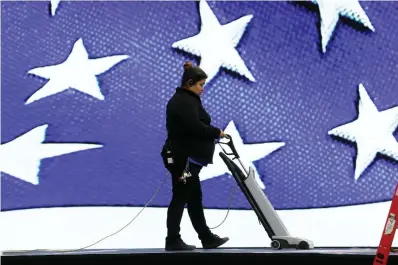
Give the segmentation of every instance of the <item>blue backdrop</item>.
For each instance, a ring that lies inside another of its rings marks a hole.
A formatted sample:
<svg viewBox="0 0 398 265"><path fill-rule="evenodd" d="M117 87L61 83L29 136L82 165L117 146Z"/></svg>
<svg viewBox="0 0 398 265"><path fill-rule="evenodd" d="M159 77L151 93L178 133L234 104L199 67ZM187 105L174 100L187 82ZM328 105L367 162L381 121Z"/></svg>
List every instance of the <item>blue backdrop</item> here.
<svg viewBox="0 0 398 265"><path fill-rule="evenodd" d="M174 42L197 34L200 29L198 2L62 2L55 17L49 16L49 2L2 2L1 85L1 131L3 144L42 124L49 124L44 142L102 143L102 148L44 159L40 164L39 183L35 185L2 172L1 205L3 211L25 208L95 205L118 205L141 206L148 201L161 183L166 173L159 154L165 138L165 105L179 84L183 64L187 59L199 64L200 58L171 47ZM232 119L245 143L285 142L286 146L254 163L266 188L267 194L277 209L314 208L367 203L390 200L397 180L397 164L390 158L378 156L356 182L354 177L356 145L328 135L328 131L357 118L358 85L362 83L379 111L398 105L398 15L397 2L360 2L376 29L374 33L345 19L339 21L325 55L320 50L319 15L317 6L310 3L286 2L208 2L210 7L222 25L246 15L254 15L236 49L256 80L252 82L244 77L222 68L206 87L203 103L213 118L214 125L224 128ZM61 63L68 57L75 42L81 38L90 58L122 54L131 56L97 77L104 100L70 89L25 105L26 100L49 81L26 73L33 68ZM202 181L205 207L227 208L230 190L235 186L234 180L225 175ZM169 179L152 206L167 206L171 195ZM232 208L251 208L243 195L237 191Z"/></svg>

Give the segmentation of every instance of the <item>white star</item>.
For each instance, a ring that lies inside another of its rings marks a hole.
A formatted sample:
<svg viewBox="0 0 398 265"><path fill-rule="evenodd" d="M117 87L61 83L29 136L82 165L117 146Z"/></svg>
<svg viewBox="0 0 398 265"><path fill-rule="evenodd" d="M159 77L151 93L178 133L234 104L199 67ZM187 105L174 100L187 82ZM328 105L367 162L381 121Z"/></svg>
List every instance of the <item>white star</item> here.
<svg viewBox="0 0 398 265"><path fill-rule="evenodd" d="M28 71L29 74L32 74L49 80L44 86L28 98L25 104L29 104L35 101L71 88L75 89L92 96L100 100L105 100L100 90L96 76L101 74L107 71L115 65L130 57L126 55L116 55L99 58L91 59L90 60L86 49L81 38L75 42L75 43L71 52L66 60L59 64L35 68Z"/></svg>
<svg viewBox="0 0 398 265"><path fill-rule="evenodd" d="M244 166L248 170L250 166L254 169L256 181L261 188L265 190L265 187L259 176L259 174L254 165L253 162L263 158L268 155L285 145L285 143L281 142L266 143L254 144L244 144L236 127L232 120L225 129L225 133L231 135L236 151L237 151ZM218 153L222 151L221 147L217 144L213 159L213 163L202 169L200 173L200 177L201 181L207 180L215 177L220 176L226 173L230 174L229 170ZM230 148L222 143L223 147L227 153L231 152ZM238 161L234 159L234 161L241 169L244 174L245 172Z"/></svg>
<svg viewBox="0 0 398 265"><path fill-rule="evenodd" d="M59 5L60 1L61 0L52 0L50 1L51 9L51 15L54 16Z"/></svg>
<svg viewBox="0 0 398 265"><path fill-rule="evenodd" d="M199 5L201 22L201 30L197 35L178 41L172 44L172 48L177 48L197 56L201 57L200 64L199 66L205 71L208 76L207 83L209 83L219 71L220 67L223 67L232 71L236 72L254 82L255 80L253 76L246 66L244 62L235 48L238 44L248 24L251 20L253 16L251 15L247 15L225 25L221 25L205 0L201 0Z"/></svg>
<svg viewBox="0 0 398 265"><path fill-rule="evenodd" d="M35 185L39 184L39 175L41 159L48 158L85 150L102 147L103 145L78 143L43 143L48 125L42 125L35 128L7 143L0 145L0 171L17 178Z"/></svg>
<svg viewBox="0 0 398 265"><path fill-rule="evenodd" d="M398 106L379 112L377 108L370 98L363 85L359 84L359 100L358 115L357 119L349 123L337 127L329 131L328 134L340 137L356 143L357 147L357 153L355 171L355 180L357 180L375 158L377 153L381 153L398 161L398 144L393 134L398 124Z"/></svg>
<svg viewBox="0 0 398 265"><path fill-rule="evenodd" d="M348 18L360 23L374 32L375 30L370 20L361 6L358 0L311 0L318 5L321 19L321 33L322 51L326 53L326 48L330 40L340 16L340 15Z"/></svg>

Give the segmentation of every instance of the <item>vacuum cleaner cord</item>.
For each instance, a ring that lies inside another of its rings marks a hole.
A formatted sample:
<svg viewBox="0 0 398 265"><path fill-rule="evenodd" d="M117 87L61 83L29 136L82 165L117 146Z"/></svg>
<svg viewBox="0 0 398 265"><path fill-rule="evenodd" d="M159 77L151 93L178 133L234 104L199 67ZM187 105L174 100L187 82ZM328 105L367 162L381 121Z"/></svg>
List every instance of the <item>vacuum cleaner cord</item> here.
<svg viewBox="0 0 398 265"><path fill-rule="evenodd" d="M166 181L169 174L166 174L166 175L163 181L157 190L152 197L137 214L134 218L130 220L127 224L115 232L93 243L82 248L76 249L57 250L51 249L46 249L24 250L8 251L4 251L2 252L21 253L26 253L38 251L57 252L65 253L68 252L73 252L83 250L93 246L103 241L108 238L113 236L117 234L126 228L136 220L136 219L150 203L154 200ZM220 224L214 227L209 228L211 229L215 229L219 227L226 221L229 214L231 208L231 204L234 192L235 192L237 187L236 185L232 191L231 191L228 205L228 209L226 215L223 220ZM224 151L225 151L220 144L221 143L218 143L222 149Z"/></svg>

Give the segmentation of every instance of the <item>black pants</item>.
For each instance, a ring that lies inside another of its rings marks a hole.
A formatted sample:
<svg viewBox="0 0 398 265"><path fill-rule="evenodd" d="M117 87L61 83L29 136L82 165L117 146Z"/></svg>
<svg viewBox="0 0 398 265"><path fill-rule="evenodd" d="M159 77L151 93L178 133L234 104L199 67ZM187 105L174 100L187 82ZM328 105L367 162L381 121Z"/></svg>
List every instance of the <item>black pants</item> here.
<svg viewBox="0 0 398 265"><path fill-rule="evenodd" d="M167 217L167 226L168 230L167 237L171 240L180 238L180 225L185 205L186 205L191 222L200 239L204 239L211 234L210 230L206 223L202 201L202 194L201 185L199 177L199 173L202 168L202 166L193 163L189 163L189 171L192 176L186 179L186 183L183 182L177 179L182 176L183 171L186 167L186 158L177 158L174 165L168 168L168 169L172 176L172 199L168 208Z"/></svg>

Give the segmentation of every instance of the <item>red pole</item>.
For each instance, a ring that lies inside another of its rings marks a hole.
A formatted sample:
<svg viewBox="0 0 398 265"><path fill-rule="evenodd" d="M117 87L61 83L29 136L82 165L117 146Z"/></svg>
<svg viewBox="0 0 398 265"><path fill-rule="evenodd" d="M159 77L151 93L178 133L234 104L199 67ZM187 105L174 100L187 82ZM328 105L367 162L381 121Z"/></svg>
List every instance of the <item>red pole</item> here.
<svg viewBox="0 0 398 265"><path fill-rule="evenodd" d="M375 257L373 265L386 265L389 257L397 226L397 222L396 219L398 215L398 184L397 184L392 200L390 208L384 228L381 238L379 246Z"/></svg>

